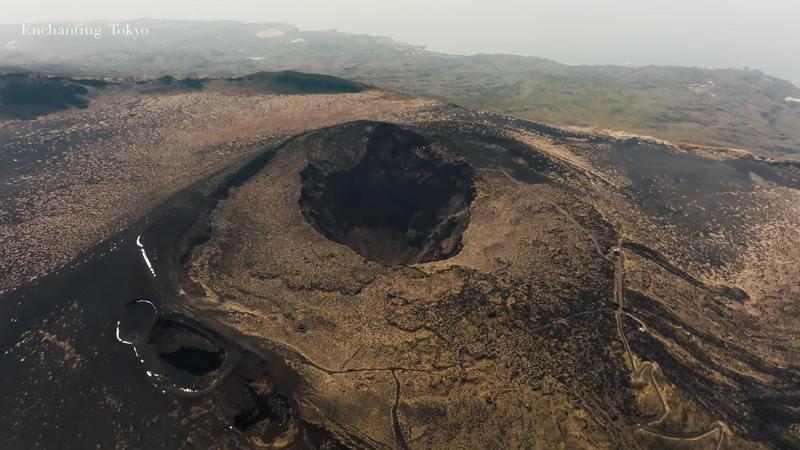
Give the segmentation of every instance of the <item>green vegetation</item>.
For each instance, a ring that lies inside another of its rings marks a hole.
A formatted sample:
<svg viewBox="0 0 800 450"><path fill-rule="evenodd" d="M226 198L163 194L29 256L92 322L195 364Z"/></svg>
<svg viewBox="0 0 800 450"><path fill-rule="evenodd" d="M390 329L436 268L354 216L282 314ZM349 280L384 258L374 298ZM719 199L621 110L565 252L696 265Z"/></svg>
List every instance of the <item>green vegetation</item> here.
<svg viewBox="0 0 800 450"><path fill-rule="evenodd" d="M159 33L140 38L134 46L113 40L88 40L77 47L69 40L27 39L14 50L0 50L0 63L67 75L159 78L166 74L183 77L240 77L262 71L298 71L328 74L393 90L434 97L467 106L560 125L594 126L641 133L674 141L748 149L762 155L800 158L800 104L784 101L788 97L800 98L800 90L790 83L753 70L705 69L675 67L569 66L545 59L505 55L455 56L435 53L386 38L325 31L300 31L286 24L248 24L232 22L159 21L146 19L132 22L133 26L157 28ZM288 92L354 92L361 86L345 86L323 79L305 80L294 74L289 81L267 80L267 84ZM0 41L13 39L19 28L0 24Z"/></svg>
<svg viewBox="0 0 800 450"><path fill-rule="evenodd" d="M293 71L283 71L279 72L260 72L231 80L237 82L240 86L252 88L260 91L281 94L318 94L351 93L362 92L366 87L357 83L333 76L304 73Z"/></svg>
<svg viewBox="0 0 800 450"><path fill-rule="evenodd" d="M487 66L498 68L493 75L474 70L469 74L463 73L464 68L439 72L435 78L421 72L404 74L401 80L379 79L373 83L423 95L431 95L470 107L490 110L519 117L561 125L591 126L636 132L674 141L717 146L744 148L768 156L800 157L800 105L784 102L786 98L799 90L788 82L766 76L757 71L700 69L671 67L651 67L633 68L606 66L561 66L556 68L543 64L545 70L521 70L516 74L503 74L501 70L510 70L514 65L500 57L497 63L486 62ZM458 79L471 79L472 85L459 84ZM407 83L413 77L424 81L420 83Z"/></svg>

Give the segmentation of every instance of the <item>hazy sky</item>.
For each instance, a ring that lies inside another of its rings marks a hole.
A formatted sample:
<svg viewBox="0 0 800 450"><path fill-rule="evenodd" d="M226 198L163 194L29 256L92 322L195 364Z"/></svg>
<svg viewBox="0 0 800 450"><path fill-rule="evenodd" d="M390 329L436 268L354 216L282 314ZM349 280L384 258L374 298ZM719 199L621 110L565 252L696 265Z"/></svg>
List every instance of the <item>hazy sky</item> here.
<svg viewBox="0 0 800 450"><path fill-rule="evenodd" d="M800 1L796 0L406 0L75 0L0 0L0 22L11 23L41 21L108 19L119 20L143 17L288 22L306 30L335 28L341 31L389 36L410 43L424 45L433 50L454 53L502 52L547 57L566 63L617 64L625 63L739 67L749 65L800 84Z"/></svg>

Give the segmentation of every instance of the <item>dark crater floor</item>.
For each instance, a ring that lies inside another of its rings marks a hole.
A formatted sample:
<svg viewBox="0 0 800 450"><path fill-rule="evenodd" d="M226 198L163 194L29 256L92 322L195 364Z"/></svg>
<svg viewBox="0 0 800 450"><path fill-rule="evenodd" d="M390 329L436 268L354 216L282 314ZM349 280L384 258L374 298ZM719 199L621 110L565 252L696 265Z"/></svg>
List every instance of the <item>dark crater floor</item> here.
<svg viewBox="0 0 800 450"><path fill-rule="evenodd" d="M472 168L464 162L450 157L445 147L411 131L392 125L359 122L351 125L337 136L339 153L325 152L322 157L310 156L307 168L301 173L302 189L300 204L306 219L321 233L333 241L346 245L367 259L390 265L409 264L446 259L458 253L462 247L461 236L469 223L471 202L475 197Z"/></svg>
<svg viewBox="0 0 800 450"><path fill-rule="evenodd" d="M166 319L162 319L157 322L153 328L148 344L153 346L158 356L172 368L197 376L207 375L219 369L225 359L226 351L216 342L192 328L182 323Z"/></svg>

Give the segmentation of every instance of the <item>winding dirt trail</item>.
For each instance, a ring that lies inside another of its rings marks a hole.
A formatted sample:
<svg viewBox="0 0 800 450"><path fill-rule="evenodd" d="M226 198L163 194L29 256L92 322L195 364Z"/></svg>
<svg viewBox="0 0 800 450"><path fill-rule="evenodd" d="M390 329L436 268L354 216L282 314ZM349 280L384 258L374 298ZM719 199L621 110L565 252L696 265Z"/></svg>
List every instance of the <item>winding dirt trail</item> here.
<svg viewBox="0 0 800 450"><path fill-rule="evenodd" d="M659 413L652 418L646 418L639 421L638 426L642 431L668 440L690 442L698 441L712 435L717 435L715 450L720 450L724 439L726 426L722 421L715 421L707 431L693 433L669 432L657 429L653 426L663 421L669 413L670 410L653 372L660 369L656 362L647 361L637 364L624 331L623 322L623 317L627 316L639 323L639 329L643 332L647 331L647 326L643 321L629 312L624 310L624 292L625 258L623 246L622 227L618 231L618 238L617 247L611 256L604 251L596 236L579 223L571 214L555 202L549 201L555 210L567 220L585 233L586 237L592 242L598 255L608 261L613 261L615 265L614 278L614 298L617 303L617 308L614 313L619 336L624 346L631 371L631 380L636 383L648 383L655 391L659 401ZM502 169L483 169L483 171L499 173L520 186L524 184ZM593 174L566 161L569 165L589 175Z"/></svg>
<svg viewBox="0 0 800 450"><path fill-rule="evenodd" d="M618 241L615 261L614 298L618 305L615 314L618 333L623 344L631 370L631 380L636 383L648 383L656 393L659 401L659 412L652 418L642 420L638 425L642 431L665 439L677 441L697 441L712 435L717 435L715 450L720 450L725 434L725 424L720 421L714 422L709 429L703 432L689 433L668 432L657 429L653 426L663 421L669 413L669 406L665 400L661 389L654 375L654 371L659 370L658 364L650 361L645 361L637 366L637 364L624 331L623 317L628 316L638 322L642 331L646 331L647 327L644 322L632 314L624 310L624 293L625 257L622 245L621 233Z"/></svg>

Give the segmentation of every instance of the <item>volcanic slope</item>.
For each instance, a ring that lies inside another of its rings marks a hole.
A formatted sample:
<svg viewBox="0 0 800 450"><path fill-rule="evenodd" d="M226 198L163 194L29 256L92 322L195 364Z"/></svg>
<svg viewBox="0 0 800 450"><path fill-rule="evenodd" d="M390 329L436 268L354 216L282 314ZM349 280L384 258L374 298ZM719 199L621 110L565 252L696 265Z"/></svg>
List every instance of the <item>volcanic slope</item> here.
<svg viewBox="0 0 800 450"><path fill-rule="evenodd" d="M346 430L379 447L550 448L649 448L657 445L696 448L748 448L796 446L798 431L798 268L792 262L800 252L798 167L769 162L736 152L677 147L661 141L573 132L444 105L428 105L404 123L356 121L304 135L287 142L264 169L218 204L209 219L210 235L193 252L187 269L201 291L196 308L253 337L283 356L305 381L307 392L300 406L312 421Z"/></svg>
<svg viewBox="0 0 800 450"><path fill-rule="evenodd" d="M0 292L4 318L2 364L17 380L0 397L19 446L35 446L71 430L53 404L71 404L64 386L93 390L85 402L116 425L107 429L86 428L88 442L143 442L192 446L191 436L227 447L306 444L319 428L323 441L370 447L459 448L785 448L798 447L800 280L800 171L797 166L754 157L742 152L678 146L655 140L567 130L371 89L325 78L320 87L338 92L303 94L308 78L264 76L197 83L167 79L87 88L85 108L69 108L29 120L0 120ZM55 272L80 274L58 298L94 288L97 297L76 298L80 314L50 310L35 320L20 314L29 300L16 291L37 292L37 277ZM141 336L145 368L152 360L173 367L163 374L191 381L190 392L152 386L122 329L117 314L132 301L156 324ZM238 177L219 197L188 194L197 183L217 186L232 172ZM76 254L124 229L96 261L75 261ZM168 439L122 426L134 417L171 431ZM119 407L149 396L156 399L137 415ZM271 390L273 380L297 378L297 389ZM135 301L143 290L158 305L154 312ZM170 420L150 421L171 400L186 407L162 411ZM104 354L131 364L111 365L97 357ZM114 276L133 280L122 294ZM181 234L182 247L177 252L170 233ZM199 423L227 427L224 435ZM162 218L161 205L179 204ZM143 392L130 390L136 378Z"/></svg>
<svg viewBox="0 0 800 450"><path fill-rule="evenodd" d="M332 77L285 72L276 74L262 73L236 80L190 80L176 80L170 77L147 81L105 82L101 80L75 80L22 74L5 76L0 83L30 84L29 104L0 104L0 294L65 265L90 246L118 232L185 187L239 165L260 152L297 133L356 119L398 120L429 101L405 98ZM60 101L66 94L58 90L86 86L81 110ZM31 112L44 115L29 121ZM44 95L47 103L35 103Z"/></svg>

